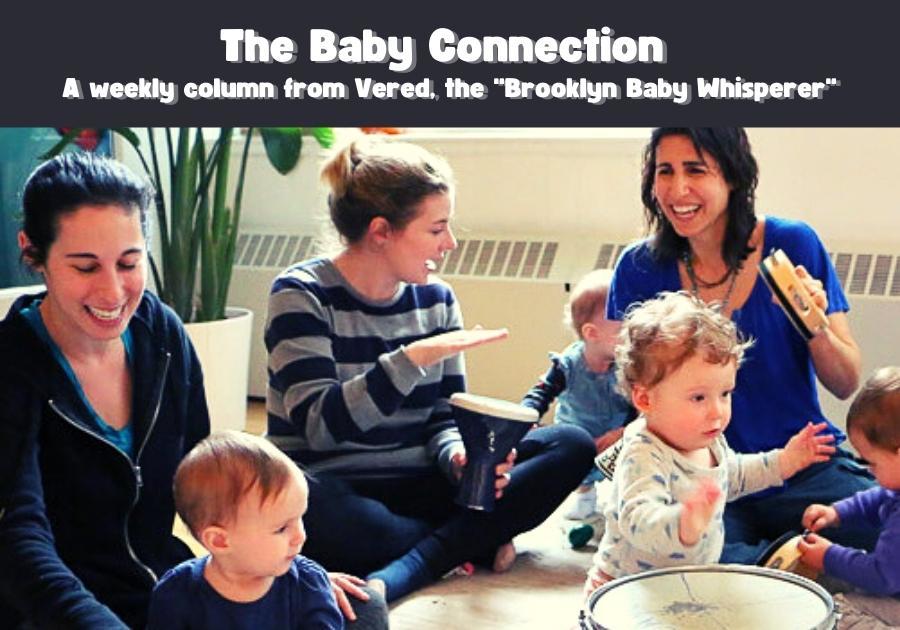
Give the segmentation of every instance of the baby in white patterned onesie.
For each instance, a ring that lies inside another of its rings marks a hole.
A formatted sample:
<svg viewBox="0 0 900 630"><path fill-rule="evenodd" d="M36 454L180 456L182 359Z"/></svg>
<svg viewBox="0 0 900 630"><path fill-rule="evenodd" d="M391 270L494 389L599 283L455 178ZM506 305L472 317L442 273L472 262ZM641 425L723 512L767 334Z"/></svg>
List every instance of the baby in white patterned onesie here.
<svg viewBox="0 0 900 630"><path fill-rule="evenodd" d="M640 416L625 429L623 448L617 460L611 494L605 506L606 529L585 584L586 594L612 579L651 569L671 566L717 563L724 543L723 511L725 502L778 484L814 462L826 461L834 450L831 435L818 435L826 424L808 425L789 440L785 448L758 454L737 454L729 448L723 434L731 415L731 395L744 350L753 342L741 340L734 324L713 308L686 293L663 293L631 310L624 321L616 351L617 379L622 392L631 399Z"/></svg>

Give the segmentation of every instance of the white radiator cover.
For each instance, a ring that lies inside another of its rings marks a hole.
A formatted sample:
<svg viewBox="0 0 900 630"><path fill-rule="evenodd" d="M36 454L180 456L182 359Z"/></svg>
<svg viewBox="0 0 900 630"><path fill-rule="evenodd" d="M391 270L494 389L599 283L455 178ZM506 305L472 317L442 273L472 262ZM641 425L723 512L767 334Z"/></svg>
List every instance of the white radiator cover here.
<svg viewBox="0 0 900 630"><path fill-rule="evenodd" d="M548 366L547 351L562 349L573 338L562 322L562 311L570 284L593 268L611 269L626 243L621 238L562 238L528 235L466 234L459 239L459 247L446 258L438 272L452 284L462 304L467 326L509 327L511 335L506 342L470 351L466 356L471 392L517 401ZM867 375L877 367L900 362L900 254L833 246L831 256L851 304L850 320L854 335L863 350L863 375ZM231 303L255 311L250 371L250 396L265 397L266 357L263 339L268 291L275 276L285 267L312 254L313 235L255 231L241 233L236 254L237 263L231 289ZM821 404L829 418L843 426L848 401L840 401L820 387Z"/></svg>

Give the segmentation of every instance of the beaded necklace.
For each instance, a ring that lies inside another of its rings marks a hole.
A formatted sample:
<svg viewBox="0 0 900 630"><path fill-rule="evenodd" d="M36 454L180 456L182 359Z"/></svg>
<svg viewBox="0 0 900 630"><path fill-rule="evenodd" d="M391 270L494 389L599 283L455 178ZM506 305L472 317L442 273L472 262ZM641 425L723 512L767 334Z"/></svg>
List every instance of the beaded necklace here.
<svg viewBox="0 0 900 630"><path fill-rule="evenodd" d="M701 287L706 289L715 288L723 284L730 279L726 292L718 307L719 311L725 311L736 284L736 280L742 267L739 263L738 267L730 268L720 280L712 283L707 283L697 278L693 267L691 254L689 250L683 256L686 271L691 284L691 291L692 295L699 298L699 291Z"/></svg>

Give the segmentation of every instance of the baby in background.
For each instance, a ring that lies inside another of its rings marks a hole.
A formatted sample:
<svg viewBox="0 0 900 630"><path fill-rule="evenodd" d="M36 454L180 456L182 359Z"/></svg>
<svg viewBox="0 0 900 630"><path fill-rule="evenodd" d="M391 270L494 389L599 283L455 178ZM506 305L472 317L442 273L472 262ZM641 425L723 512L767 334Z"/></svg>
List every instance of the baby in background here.
<svg viewBox="0 0 900 630"><path fill-rule="evenodd" d="M605 319L606 301L612 273L605 270L597 270L587 274L575 285L565 309L565 319L578 339L559 354L551 353L551 367L524 397L522 404L536 409L542 416L558 397L555 422L574 424L585 428L595 440L598 454L622 437L623 425L635 415L630 403L618 393L613 365L614 351L619 323ZM575 492L569 508L563 516L572 520L585 520L595 516L597 501L595 482L602 479L600 471L595 468L582 482Z"/></svg>
<svg viewBox="0 0 900 630"><path fill-rule="evenodd" d="M173 485L177 512L197 540L210 552L208 556L189 560L168 571L157 584L151 599L148 630L170 630L174 628L293 628L340 629L345 627L324 568L299 554L306 539L302 518L307 508L308 488L302 472L285 454L262 438L234 430L211 435L192 449L178 467Z"/></svg>
<svg viewBox="0 0 900 630"><path fill-rule="evenodd" d="M620 388L629 394L640 416L625 429L623 446L614 472L612 493L605 507L606 528L584 587L587 594L611 579L651 569L679 565L716 563L724 545L723 503L780 483L810 464L827 460L834 451L831 435L818 435L826 426L809 424L790 439L785 448L759 454L737 454L729 448L723 434L731 415L731 397L739 364L749 343L740 339L735 325L716 310L686 293L663 293L631 310L625 318L615 356Z"/></svg>
<svg viewBox="0 0 900 630"><path fill-rule="evenodd" d="M849 526L880 528L881 532L874 550L870 553L836 544L817 534L809 534L799 544L803 562L864 590L879 595L900 595L900 458L900 367L886 367L876 371L865 383L850 406L847 417L847 431L851 442L862 458L868 462L879 486L857 493L830 506L814 504L807 508L802 519L803 526L814 532L830 527Z"/></svg>

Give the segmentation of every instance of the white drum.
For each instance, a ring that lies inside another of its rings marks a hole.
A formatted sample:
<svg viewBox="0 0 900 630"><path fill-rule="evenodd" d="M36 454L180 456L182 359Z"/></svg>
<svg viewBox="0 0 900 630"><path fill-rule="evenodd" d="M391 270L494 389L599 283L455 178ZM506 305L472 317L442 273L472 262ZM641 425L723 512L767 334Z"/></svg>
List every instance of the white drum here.
<svg viewBox="0 0 900 630"><path fill-rule="evenodd" d="M814 630L835 628L837 617L833 600L826 590L814 582L799 576L766 568L736 565L710 565L659 569L617 579L602 586L591 595L581 618L581 628L588 630L664 629L717 630Z"/></svg>

